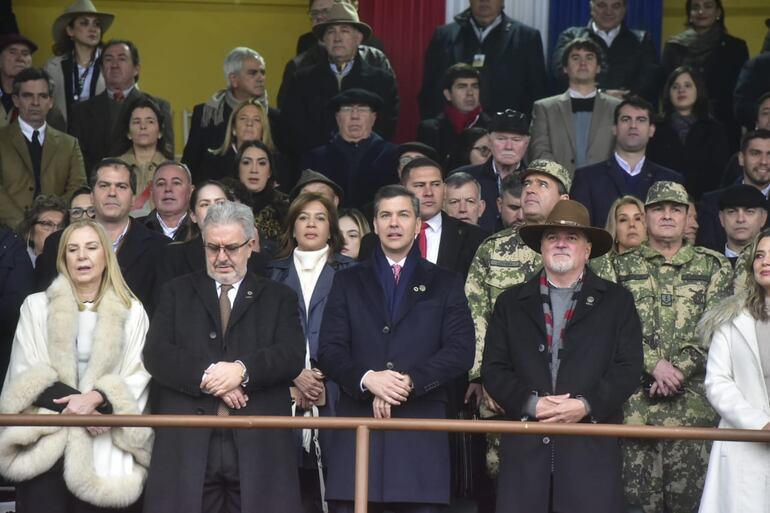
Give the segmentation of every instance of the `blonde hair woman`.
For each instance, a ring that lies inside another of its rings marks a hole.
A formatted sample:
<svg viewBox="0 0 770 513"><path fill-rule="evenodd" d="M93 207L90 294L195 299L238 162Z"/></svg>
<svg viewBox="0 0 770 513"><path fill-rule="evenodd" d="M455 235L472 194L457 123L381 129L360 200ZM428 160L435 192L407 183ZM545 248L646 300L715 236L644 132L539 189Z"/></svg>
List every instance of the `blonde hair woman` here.
<svg viewBox="0 0 770 513"><path fill-rule="evenodd" d="M46 291L28 296L23 305L13 344L9 368L0 397L0 412L73 415L94 414L141 414L146 406L150 378L140 358L149 323L143 307L126 285L110 243L102 227L92 220L77 221L63 231L57 255L58 276ZM47 427L13 426L0 431L0 473L16 483L16 512L48 512L137 511L150 457L152 432L149 428L97 427Z"/></svg>
<svg viewBox="0 0 770 513"><path fill-rule="evenodd" d="M600 257L590 260L589 265L594 272L601 277L610 281L616 281L613 263L616 255L632 250L640 245L647 239L644 204L638 197L626 195L614 200L608 212L605 228L613 237L613 245L611 250Z"/></svg>

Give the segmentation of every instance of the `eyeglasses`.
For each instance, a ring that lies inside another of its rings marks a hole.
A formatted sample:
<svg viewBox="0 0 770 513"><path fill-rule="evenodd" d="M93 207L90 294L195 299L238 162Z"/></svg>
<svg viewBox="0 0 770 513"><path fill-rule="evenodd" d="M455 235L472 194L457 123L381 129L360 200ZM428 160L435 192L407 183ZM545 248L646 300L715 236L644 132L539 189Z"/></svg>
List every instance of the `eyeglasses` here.
<svg viewBox="0 0 770 513"><path fill-rule="evenodd" d="M218 255L223 250L227 256L232 257L240 249L248 244L249 240L247 240L240 244L216 245L208 243L204 244L205 251L212 256Z"/></svg>
<svg viewBox="0 0 770 513"><path fill-rule="evenodd" d="M328 15L331 9L327 8L325 9L312 9L307 12L312 20L316 20L320 18L326 18Z"/></svg>
<svg viewBox="0 0 770 513"><path fill-rule="evenodd" d="M482 157L488 157L491 153L491 149L487 146L473 146L472 149L473 150L477 151Z"/></svg>
<svg viewBox="0 0 770 513"><path fill-rule="evenodd" d="M371 113L373 109L369 106L361 105L348 105L339 107L339 112L342 113L349 114L354 112L359 113Z"/></svg>
<svg viewBox="0 0 770 513"><path fill-rule="evenodd" d="M56 223L52 221L46 220L41 221L37 221L33 223L41 227L44 231L53 232L64 228L64 223Z"/></svg>
<svg viewBox="0 0 770 513"><path fill-rule="evenodd" d="M69 210L69 214L71 219L80 219L85 215L91 219L95 218L95 207L90 207L84 208L76 207Z"/></svg>

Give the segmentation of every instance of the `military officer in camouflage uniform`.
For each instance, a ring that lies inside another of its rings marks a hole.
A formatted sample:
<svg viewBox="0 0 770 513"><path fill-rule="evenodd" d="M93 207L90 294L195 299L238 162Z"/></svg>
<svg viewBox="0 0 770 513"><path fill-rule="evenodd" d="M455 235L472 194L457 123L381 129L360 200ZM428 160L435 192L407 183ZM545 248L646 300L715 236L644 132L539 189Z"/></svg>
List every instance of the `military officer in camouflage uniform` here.
<svg viewBox="0 0 770 513"><path fill-rule="evenodd" d="M526 245L519 235L518 228L511 227L503 230L486 239L478 249L469 270L465 288L476 331L476 355L474 365L469 374L470 385L465 400L474 397L481 405L481 414L485 419L499 414L503 411L482 389L480 371L487 325L497 296L507 288L528 281L542 266L541 256ZM543 223L559 199L568 199L568 192L571 185L571 178L567 169L555 162L540 159L533 161L521 175L523 187L521 201L525 223ZM487 464L490 474L497 476L499 435L489 435L488 440Z"/></svg>
<svg viewBox="0 0 770 513"><path fill-rule="evenodd" d="M682 185L672 182L656 182L648 191L645 215L649 239L638 248L617 256L614 260L613 269L616 281L632 292L643 327L644 368L639 389L627 402L624 422L632 424L711 427L716 425L717 416L705 398L703 384L709 342L700 340L696 333L696 326L703 313L732 292L732 269L724 255L683 241L688 207L687 193ZM696 511L700 500L708 458L708 443L699 441L626 440L624 454L624 477L627 501L642 508L647 513Z"/></svg>

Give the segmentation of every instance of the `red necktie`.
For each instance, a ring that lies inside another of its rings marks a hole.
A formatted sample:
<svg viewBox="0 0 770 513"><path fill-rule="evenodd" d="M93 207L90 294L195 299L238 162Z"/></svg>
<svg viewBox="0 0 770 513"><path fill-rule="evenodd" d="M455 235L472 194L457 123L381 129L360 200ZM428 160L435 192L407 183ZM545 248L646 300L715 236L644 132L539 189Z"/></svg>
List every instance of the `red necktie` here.
<svg viewBox="0 0 770 513"><path fill-rule="evenodd" d="M418 238L418 242L419 250L423 259L427 259L427 242L426 231L429 227L428 222L423 222L421 226L421 230Z"/></svg>
<svg viewBox="0 0 770 513"><path fill-rule="evenodd" d="M393 272L394 278L396 285L398 285L402 268L402 266L398 264L394 264L391 266Z"/></svg>
<svg viewBox="0 0 770 513"><path fill-rule="evenodd" d="M114 100L119 103L122 103L125 98L125 97L122 91L116 91L113 96Z"/></svg>

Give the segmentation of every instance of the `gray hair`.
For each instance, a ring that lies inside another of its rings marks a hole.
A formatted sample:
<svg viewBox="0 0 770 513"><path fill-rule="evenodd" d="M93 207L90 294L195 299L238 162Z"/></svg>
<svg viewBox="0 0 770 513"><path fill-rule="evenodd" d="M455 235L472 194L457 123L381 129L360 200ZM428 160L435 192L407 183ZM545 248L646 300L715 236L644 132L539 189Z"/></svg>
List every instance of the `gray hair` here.
<svg viewBox="0 0 770 513"><path fill-rule="evenodd" d="M265 60L259 53L252 49L247 47L236 47L229 52L225 59L223 67L226 83L229 88L229 75L238 73L242 69L244 61L249 58L253 58L257 60L265 67Z"/></svg>
<svg viewBox="0 0 770 513"><path fill-rule="evenodd" d="M405 197L409 198L416 217L420 217L420 204L419 200L413 192L400 185L387 185L380 188L375 195L374 200L374 217L376 218L379 211L379 207L382 200L395 198L398 197Z"/></svg>
<svg viewBox="0 0 770 513"><path fill-rule="evenodd" d="M454 189L458 189L470 183L475 185L477 192L476 198L481 201L481 184L473 176L465 172L455 172L445 179L445 183L447 187Z"/></svg>
<svg viewBox="0 0 770 513"><path fill-rule="evenodd" d="M192 177L191 172L188 166L180 161L172 160L165 160L158 165L155 170L153 174L153 182L156 177L160 169L164 167L170 166L174 166L184 171L185 172L189 182L192 184Z"/></svg>
<svg viewBox="0 0 770 513"><path fill-rule="evenodd" d="M230 224L240 224L247 239L250 240L256 238L256 229L254 216L251 208L243 204L229 201L226 201L219 204L212 205L208 210L201 227L204 240L207 229L211 226L216 226Z"/></svg>

